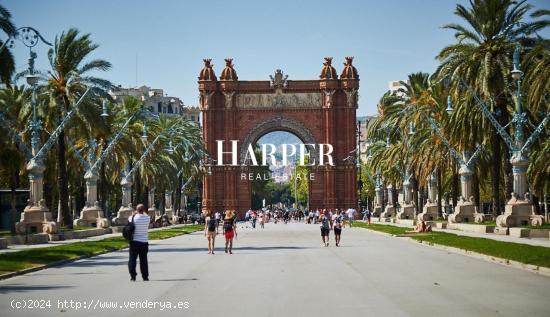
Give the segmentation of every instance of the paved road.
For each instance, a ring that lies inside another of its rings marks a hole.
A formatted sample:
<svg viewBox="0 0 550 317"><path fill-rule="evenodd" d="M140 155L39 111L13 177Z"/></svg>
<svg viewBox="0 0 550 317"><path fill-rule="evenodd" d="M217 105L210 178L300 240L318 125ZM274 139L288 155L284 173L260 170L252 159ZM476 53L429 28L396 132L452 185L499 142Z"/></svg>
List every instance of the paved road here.
<svg viewBox="0 0 550 317"><path fill-rule="evenodd" d="M188 316L396 316L550 316L550 278L457 254L453 254L399 238L389 237L362 229L344 229L342 247L321 247L318 225L293 224L268 224L264 230L240 229L234 255L226 255L220 247L216 255L207 255L204 236L198 233L152 243L150 255L151 282L130 282L126 267L127 251L116 252L6 280L0 282L0 316L159 316L163 315ZM51 300L49 309L13 309L9 306L19 300L42 300ZM79 301L81 305L92 303L97 308L76 310L59 306L58 300ZM98 301L117 301L118 309L99 309ZM157 308L145 309L123 308L136 300L135 305L152 305L157 301ZM189 307L160 310L160 302L166 302Z"/></svg>

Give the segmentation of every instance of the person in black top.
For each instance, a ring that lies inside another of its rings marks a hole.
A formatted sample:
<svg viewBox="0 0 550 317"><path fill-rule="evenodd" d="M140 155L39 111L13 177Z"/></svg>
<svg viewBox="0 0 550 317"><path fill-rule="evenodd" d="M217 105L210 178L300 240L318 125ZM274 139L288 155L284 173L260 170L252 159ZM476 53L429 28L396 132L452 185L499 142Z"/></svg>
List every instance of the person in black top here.
<svg viewBox="0 0 550 317"><path fill-rule="evenodd" d="M232 250L233 238L237 236L235 221L234 213L232 210L228 210L225 215L223 228L226 241L225 246L225 253L227 253L232 254Z"/></svg>
<svg viewBox="0 0 550 317"><path fill-rule="evenodd" d="M207 237L208 241L208 254L214 254L214 252L215 238L218 233L218 230L217 221L213 215L212 216L212 211L207 211L206 213L205 224L205 236Z"/></svg>

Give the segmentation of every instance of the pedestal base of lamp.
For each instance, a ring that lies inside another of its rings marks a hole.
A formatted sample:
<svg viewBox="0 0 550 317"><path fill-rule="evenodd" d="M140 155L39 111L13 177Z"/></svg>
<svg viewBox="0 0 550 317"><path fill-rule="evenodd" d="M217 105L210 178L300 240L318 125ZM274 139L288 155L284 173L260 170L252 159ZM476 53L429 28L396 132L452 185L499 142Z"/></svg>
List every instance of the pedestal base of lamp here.
<svg viewBox="0 0 550 317"><path fill-rule="evenodd" d="M389 218L395 215L395 207L392 205L387 205L383 213L380 216L380 218Z"/></svg>
<svg viewBox="0 0 550 317"><path fill-rule="evenodd" d="M477 207L474 202L461 200L454 209L454 212L448 216L448 223L456 223L473 222L480 223L484 221L484 215L477 212Z"/></svg>
<svg viewBox="0 0 550 317"><path fill-rule="evenodd" d="M117 213L117 215L112 221L114 225L124 225L128 224L128 219L132 214L135 210L130 205L126 207L121 207Z"/></svg>
<svg viewBox="0 0 550 317"><path fill-rule="evenodd" d="M414 219L415 207L412 205L405 205L405 204L401 207L401 211L397 213L396 218L399 219L403 220L404 219Z"/></svg>
<svg viewBox="0 0 550 317"><path fill-rule="evenodd" d="M99 228L107 228L110 224L108 219L104 217L103 209L97 205L84 207L81 213L79 218L74 220L73 224L76 226L91 226Z"/></svg>
<svg viewBox="0 0 550 317"><path fill-rule="evenodd" d="M540 226L543 224L544 220L542 215L536 215L534 205L527 199L517 199L514 197L506 204L504 214L498 216L496 220L497 226L502 228L524 226L522 225Z"/></svg>
<svg viewBox="0 0 550 317"><path fill-rule="evenodd" d="M437 204L431 203L429 203L423 206L423 212L417 215L418 222L419 221L432 221L437 219L438 217L438 208Z"/></svg>
<svg viewBox="0 0 550 317"><path fill-rule="evenodd" d="M46 207L42 206L27 206L21 215L20 222L16 223L16 231L18 234L35 233L46 233L50 234L57 233L58 229L58 226L56 222L52 221L52 217L51 213Z"/></svg>
<svg viewBox="0 0 550 317"><path fill-rule="evenodd" d="M377 205L379 206L375 206L373 211L371 217L379 217L382 212L383 212L383 210L382 206L381 206Z"/></svg>

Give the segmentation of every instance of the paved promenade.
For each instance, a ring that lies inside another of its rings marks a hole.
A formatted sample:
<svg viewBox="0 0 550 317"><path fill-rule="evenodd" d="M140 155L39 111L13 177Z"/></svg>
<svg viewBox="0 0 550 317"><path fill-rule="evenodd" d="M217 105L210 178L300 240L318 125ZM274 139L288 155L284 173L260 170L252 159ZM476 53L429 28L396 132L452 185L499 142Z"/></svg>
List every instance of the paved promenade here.
<svg viewBox="0 0 550 317"><path fill-rule="evenodd" d="M233 256L223 253L220 235L216 255L208 255L204 235L197 233L151 243L149 256L151 277L149 282L130 282L127 270L127 251L120 251L75 262L71 264L0 281L0 315L5 316L277 316L545 316L550 315L550 278L457 254L447 252L399 238L390 237L362 229L343 229L342 247L336 248L332 240L329 248L321 247L318 225L286 224L267 224L265 229L240 229ZM12 309L23 300L49 300L51 307L42 309ZM150 305L147 309L129 308L133 305ZM99 308L108 304L116 304L117 308ZM167 302L180 308L167 309Z"/></svg>

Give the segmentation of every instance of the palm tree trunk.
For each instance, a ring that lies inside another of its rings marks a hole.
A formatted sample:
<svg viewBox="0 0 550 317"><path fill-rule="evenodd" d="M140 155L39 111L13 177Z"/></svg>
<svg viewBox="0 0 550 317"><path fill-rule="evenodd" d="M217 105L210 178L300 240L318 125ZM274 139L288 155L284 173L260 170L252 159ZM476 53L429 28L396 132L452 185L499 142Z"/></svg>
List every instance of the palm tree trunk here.
<svg viewBox="0 0 550 317"><path fill-rule="evenodd" d="M11 222L10 229L11 233L15 233L15 224L17 221L16 217L17 213L16 206L16 191L18 180L18 172L16 169L12 174L12 179L10 183L11 197Z"/></svg>
<svg viewBox="0 0 550 317"><path fill-rule="evenodd" d="M501 164L501 156L500 137L493 127L491 134L492 160L492 214L494 218L499 214L500 200L500 192L499 187Z"/></svg>
<svg viewBox="0 0 550 317"><path fill-rule="evenodd" d="M394 209L397 205L398 198L397 196L398 192L397 191L397 187L395 183L395 181L392 185L392 203L394 207Z"/></svg>
<svg viewBox="0 0 550 317"><path fill-rule="evenodd" d="M133 206L135 207L138 205L141 198L141 179L139 175L139 173L135 173L134 181L134 193Z"/></svg>
<svg viewBox="0 0 550 317"><path fill-rule="evenodd" d="M442 196L443 192L442 179L442 170L441 165L438 169L437 167L437 175L436 173L437 180L437 195L438 195L437 199L438 217L442 217Z"/></svg>
<svg viewBox="0 0 550 317"><path fill-rule="evenodd" d="M418 212L419 214L418 203L418 183L415 177L413 176L411 179L413 193L412 191L412 200L415 206L417 214Z"/></svg>
<svg viewBox="0 0 550 317"><path fill-rule="evenodd" d="M100 167L100 177L98 189L100 198L99 201L100 201L100 205L103 211L107 214L106 212L107 190L107 185L108 187L105 168L105 161L103 161ZM103 150L104 152L108 145L105 141L103 144Z"/></svg>
<svg viewBox="0 0 550 317"><path fill-rule="evenodd" d="M72 219L68 204L69 202L68 176L66 166L65 147L65 133L61 132L58 138L58 142L57 165L58 173L57 177L59 188L59 195L60 205L62 217L62 226L66 226L68 228L72 228Z"/></svg>
<svg viewBox="0 0 550 317"><path fill-rule="evenodd" d="M453 170L452 181L452 190L451 188L452 194L452 202L453 206L456 206L458 202L458 191L459 181L458 168L458 164L454 161L452 165ZM469 198L470 197L466 198L469 199Z"/></svg>
<svg viewBox="0 0 550 317"><path fill-rule="evenodd" d="M179 215L180 215L181 205L181 192L183 184L183 175L180 175L180 176L177 181L178 185L176 188L176 191L174 195L175 196L174 209L176 214Z"/></svg>
<svg viewBox="0 0 550 317"><path fill-rule="evenodd" d="M478 208L479 211L482 212L480 202L480 187L479 180L477 174L477 172L474 172L472 182L473 194L475 203Z"/></svg>

